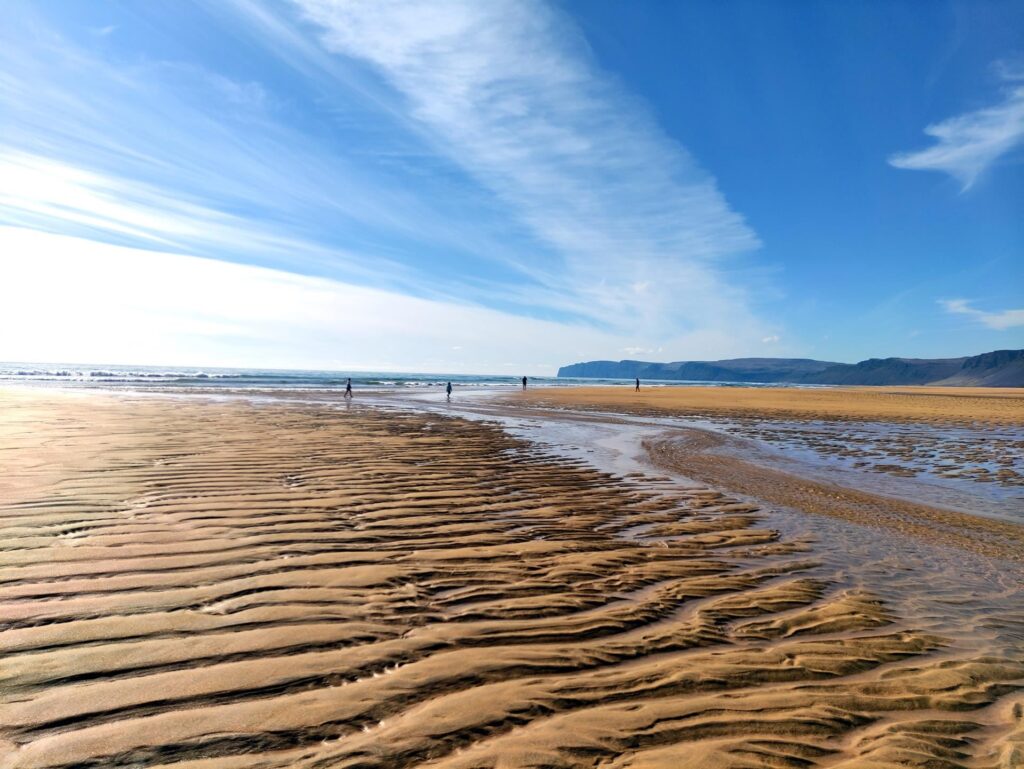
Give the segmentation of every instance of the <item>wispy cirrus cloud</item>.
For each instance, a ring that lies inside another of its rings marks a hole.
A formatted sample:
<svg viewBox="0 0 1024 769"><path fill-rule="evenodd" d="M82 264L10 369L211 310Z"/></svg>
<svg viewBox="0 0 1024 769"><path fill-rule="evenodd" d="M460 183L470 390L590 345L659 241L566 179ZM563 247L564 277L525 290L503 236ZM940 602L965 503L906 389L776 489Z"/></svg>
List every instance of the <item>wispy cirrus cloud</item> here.
<svg viewBox="0 0 1024 769"><path fill-rule="evenodd" d="M963 191L969 190L982 173L1000 158L1024 142L1024 66L1010 62L996 62L995 70L1004 84L1002 101L992 106L965 113L925 127L924 132L936 140L935 144L922 150L893 154L889 159L890 164L900 169L941 171L951 175L961 183Z"/></svg>
<svg viewBox="0 0 1024 769"><path fill-rule="evenodd" d="M548 287L565 295L569 302L614 325L640 327L660 339L699 325L727 326L747 334L757 324L748 297L735 281L726 280L716 267L722 259L757 248L758 238L724 199L712 176L701 169L685 149L665 135L645 108L595 67L578 32L546 3L497 0L485 3L452 0L428 4L398 0L370 4L340 0L294 0L309 19L321 28L323 44L331 51L365 63L404 97L410 117L425 130L437 149L499 198L561 262Z"/></svg>
<svg viewBox="0 0 1024 769"><path fill-rule="evenodd" d="M940 300L940 304L949 313L969 316L986 327L995 330L1004 330L1024 325L1024 309L1011 309L993 312L985 311L972 307L970 300L960 299Z"/></svg>
<svg viewBox="0 0 1024 769"><path fill-rule="evenodd" d="M552 374L568 360L593 358L633 340L598 330L591 326L527 318L485 307L425 298L325 278L189 255L115 245L78 237L0 226L0 254L15 257L0 265L0 327L19 331L0 335L0 360L235 366L272 365L278 367L392 371L407 370L459 373ZM696 350L718 349L730 340L714 338L702 330L686 341Z"/></svg>
<svg viewBox="0 0 1024 769"><path fill-rule="evenodd" d="M269 5L251 0L181 5L165 12L184 28L204 28L203 46L182 35L144 36L159 27L135 12L109 11L111 33L76 28L42 6L14 1L0 36L0 224L73 239L82 258L107 259L81 242L135 248L139 259L165 264L158 252L254 265L336 281L331 294L344 302L364 288L380 291L381 312L397 311L410 339L419 335L421 304L393 299L398 295L435 301L429 313L466 320L488 317L494 347L524 346L522 328L560 340L565 357L600 357L623 347L642 347L677 358L744 354L767 333L734 258L758 248L758 238L728 203L711 175L665 132L644 105L595 65L578 28L546 2L438 2L427 12L414 3L357 4L297 1L290 5ZM232 56L211 55L207 40L223 40ZM0 262L0 280L11 270Z"/></svg>
<svg viewBox="0 0 1024 769"><path fill-rule="evenodd" d="M494 221L476 211L463 190L448 190L448 197L421 194L404 180L362 160L352 136L341 137L342 149L294 123L296 108L262 83L221 73L189 58L187 45L176 60L111 54L53 30L32 6L14 6L0 35L0 193L5 197L0 222L236 261L254 262L306 273L324 274L428 293L444 292L445 273L422 271L414 258L438 251L517 271L510 248L488 232ZM445 200L474 216L458 222L445 216ZM453 295L468 294L467 281L451 280L447 287ZM423 179L420 187L431 190L431 180Z"/></svg>

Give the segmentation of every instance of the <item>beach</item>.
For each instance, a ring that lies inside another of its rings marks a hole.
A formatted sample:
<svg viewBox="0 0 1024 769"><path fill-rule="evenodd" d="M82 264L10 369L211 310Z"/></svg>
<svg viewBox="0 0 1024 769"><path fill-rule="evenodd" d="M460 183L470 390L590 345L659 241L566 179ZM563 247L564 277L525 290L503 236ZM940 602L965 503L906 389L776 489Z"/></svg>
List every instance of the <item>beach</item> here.
<svg viewBox="0 0 1024 769"><path fill-rule="evenodd" d="M570 387L446 401L442 395L341 399L338 394L73 392L49 387L0 390L0 767L370 767L666 769L670 767L955 767L1010 769L1024 765L1024 531L1015 511L1024 393L1006 390L910 388L841 389ZM777 463L771 446L820 455L821 466ZM881 424L895 426L881 459L872 437ZM936 477L936 498L904 496ZM972 499L993 509L973 516Z"/></svg>
<svg viewBox="0 0 1024 769"><path fill-rule="evenodd" d="M976 388L858 388L664 387L642 388L639 393L628 387L541 388L516 399L517 405L557 412L608 413L644 418L671 416L683 421L672 424L672 430L646 438L645 450L653 463L709 485L803 512L829 515L1018 560L1024 559L1024 432L1024 391L1018 389ZM915 478L930 480L932 484L901 480ZM794 455L808 461L793 462Z"/></svg>
<svg viewBox="0 0 1024 769"><path fill-rule="evenodd" d="M0 29L0 765L0 769L1024 769L1024 0L844 2L512 0L7 0Z"/></svg>
<svg viewBox="0 0 1024 769"><path fill-rule="evenodd" d="M945 423L1020 424L1024 419L1024 388L940 387L778 387L758 386L712 387L690 386L681 387L641 385L639 393L631 386L599 387L546 388L529 392L532 401L545 404L636 411L777 418L865 420L874 419L908 422L940 422Z"/></svg>

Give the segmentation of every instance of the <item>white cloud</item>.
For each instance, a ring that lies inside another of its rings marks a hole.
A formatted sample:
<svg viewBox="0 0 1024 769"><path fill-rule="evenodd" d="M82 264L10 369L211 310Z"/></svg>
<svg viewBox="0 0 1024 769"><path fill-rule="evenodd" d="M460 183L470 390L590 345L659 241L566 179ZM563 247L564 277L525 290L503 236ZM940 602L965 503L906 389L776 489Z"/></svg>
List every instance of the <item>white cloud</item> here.
<svg viewBox="0 0 1024 769"><path fill-rule="evenodd" d="M998 77L1007 81L1024 80L1024 58L1018 58L999 59L993 63L993 69Z"/></svg>
<svg viewBox="0 0 1024 769"><path fill-rule="evenodd" d="M644 106L618 88L592 65L578 31L542 2L449 0L427 4L403 0L367 3L344 0L294 0L322 30L326 48L368 64L405 97L411 115L434 141L437 148L494 193L563 263L546 283L570 306L618 329L641 329L662 337L686 328L730 328L750 339L756 322L744 291L716 271L717 260L758 247L757 238L725 201L711 176L701 170L687 152L663 133Z"/></svg>
<svg viewBox="0 0 1024 769"><path fill-rule="evenodd" d="M770 336L763 337L761 341L766 344L771 344L776 343L780 341L779 335L768 335Z"/></svg>
<svg viewBox="0 0 1024 769"><path fill-rule="evenodd" d="M318 26L300 20L292 8L233 0L200 4L225 26L209 32L245 38L264 57L277 56L303 76L295 89L275 90L277 61L246 71L240 62L229 79L194 59L186 39L160 62L120 51L114 44L129 38L130 15L109 41L72 40L54 31L43 10L26 3L0 31L0 225L72 236L33 244L97 261L97 275L112 269L111 243L134 247L136 284L148 286L147 268L169 287L181 284L166 272L175 264L194 277L222 274L190 268L192 256L277 267L275 285L294 301L289 272L333 277L331 293L341 303L363 291L352 282L382 290L375 302L398 316L393 327L420 345L386 338L378 311L357 318L366 339L394 352L384 361L368 345L354 347L346 365L446 368L423 359L423 350L452 350L475 371L499 364L491 349L550 366L639 346L676 359L748 354L766 332L731 257L757 247L757 238L683 147L664 134L646 108L595 67L578 32L557 10L539 1L439 2L426 11L413 3L350 4L297 0ZM319 339L342 343L329 325L264 324L236 302L174 308L169 299L147 311L82 275L81 286L97 293L96 307L74 292L54 304L55 291L37 270L14 299L21 308L50 306L51 318L36 320L49 334L34 353L25 343L35 331L3 335L1 357L137 360L140 353L157 363L220 350L228 361L268 365L326 364L335 359ZM404 293L433 299L430 314L461 308L460 322L485 328L492 337L486 344L463 341L470 332L453 327L434 338L418 322L425 309ZM9 249L0 256L0 284L11 286L33 270ZM410 148L422 162L391 174L389 151ZM52 256L52 274L79 274L67 256ZM120 306L132 322L120 326L99 307ZM22 246L21 258L44 259L10 234L4 246ZM242 270L234 295L251 283ZM286 329L294 331L293 347L281 340ZM534 321L525 315L573 322Z"/></svg>
<svg viewBox="0 0 1024 769"><path fill-rule="evenodd" d="M1024 326L1024 309L1013 309L994 312L987 312L971 307L969 300L961 299L940 300L940 303L948 313L966 315L973 318L986 327L996 330L1003 330L1019 326Z"/></svg>
<svg viewBox="0 0 1024 769"><path fill-rule="evenodd" d="M361 162L360 154L308 135L273 109L278 100L259 83L233 80L190 62L115 61L54 34L36 15L20 23L17 12L9 25L0 25L0 150L4 167L0 180L6 194L0 223L110 239L145 247L155 245L213 257L254 262L427 292L444 290L432 271L411 263L409 256L431 248L515 267L510 245L488 235L489 224L477 216L445 217L434 196L379 171L379 164ZM366 116L367 130L383 131L384 118L377 114ZM459 194L449 191L455 207L475 215ZM39 177L23 187L6 173ZM54 191L73 204L68 208L49 197ZM449 281L453 293L468 290ZM359 241L356 257L348 243Z"/></svg>
<svg viewBox="0 0 1024 769"><path fill-rule="evenodd" d="M931 147L916 151L894 154L889 159L889 163L898 168L914 170L930 170L948 173L960 182L963 190L969 189L981 174L998 159L1024 142L1024 85L1014 84L1004 88L1002 101L995 105L950 118L925 128L925 133L937 140ZM1004 81L1014 83L1024 79L1024 72L1019 64L999 62L996 71Z"/></svg>
<svg viewBox="0 0 1024 769"><path fill-rule="evenodd" d="M581 359L598 358L637 340L579 325L524 318L478 306L413 297L324 278L302 276L273 269L106 244L90 240L11 227L0 227L0 360L374 370L408 370L479 373L513 370L533 374L553 374L559 365L569 363L566 350L577 350ZM730 349L733 340L706 330L677 338L678 347L704 354Z"/></svg>
<svg viewBox="0 0 1024 769"><path fill-rule="evenodd" d="M274 239L253 229L251 222L178 199L158 189L139 183L134 183L33 154L0 149L0 203L7 221L46 222L53 226L80 225L105 233L128 236L148 241L155 245L183 247L199 239L214 247L237 247L244 242L256 254L264 249L268 239L273 243ZM294 248L296 243L279 241L273 244L276 249Z"/></svg>

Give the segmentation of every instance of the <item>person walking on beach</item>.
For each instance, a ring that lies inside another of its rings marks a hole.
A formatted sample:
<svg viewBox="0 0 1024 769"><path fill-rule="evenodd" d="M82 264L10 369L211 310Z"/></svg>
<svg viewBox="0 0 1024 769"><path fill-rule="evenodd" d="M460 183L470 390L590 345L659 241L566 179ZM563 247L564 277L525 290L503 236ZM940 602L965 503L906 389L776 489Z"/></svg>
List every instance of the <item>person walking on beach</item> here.
<svg viewBox="0 0 1024 769"><path fill-rule="evenodd" d="M352 382L351 378L348 378L347 381L344 396L345 398L349 398L353 397L352 388Z"/></svg>
<svg viewBox="0 0 1024 769"><path fill-rule="evenodd" d="M638 377L637 377L635 381L635 392L639 392L640 390L640 381Z"/></svg>
<svg viewBox="0 0 1024 769"><path fill-rule="evenodd" d="M521 382L522 380L522 389L525 391L527 388L527 381L528 381L526 376L523 376Z"/></svg>
<svg viewBox="0 0 1024 769"><path fill-rule="evenodd" d="M451 382L449 381L446 386L446 390L447 398L450 401L453 388Z"/></svg>

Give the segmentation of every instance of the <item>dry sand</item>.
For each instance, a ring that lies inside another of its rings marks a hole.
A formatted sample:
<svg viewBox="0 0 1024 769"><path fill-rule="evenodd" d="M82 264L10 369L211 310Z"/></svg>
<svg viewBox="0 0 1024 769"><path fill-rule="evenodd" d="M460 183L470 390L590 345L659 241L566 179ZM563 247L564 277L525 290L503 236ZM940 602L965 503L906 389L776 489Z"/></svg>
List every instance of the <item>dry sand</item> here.
<svg viewBox="0 0 1024 769"><path fill-rule="evenodd" d="M598 408L637 413L670 412L680 414L801 419L837 419L939 422L950 424L980 423L1024 425L1024 388L890 387L820 388L732 387L661 387L643 386L638 394L631 386L537 388L523 395L521 401L542 405Z"/></svg>
<svg viewBox="0 0 1024 769"><path fill-rule="evenodd" d="M876 593L820 577L806 542L784 540L761 523L757 507L706 488L656 492L529 448L491 425L433 416L315 405L0 392L0 767L413 767L593 767L645 769L676 767L1017 767L1024 756L1024 659L933 633L915 618L898 616Z"/></svg>

